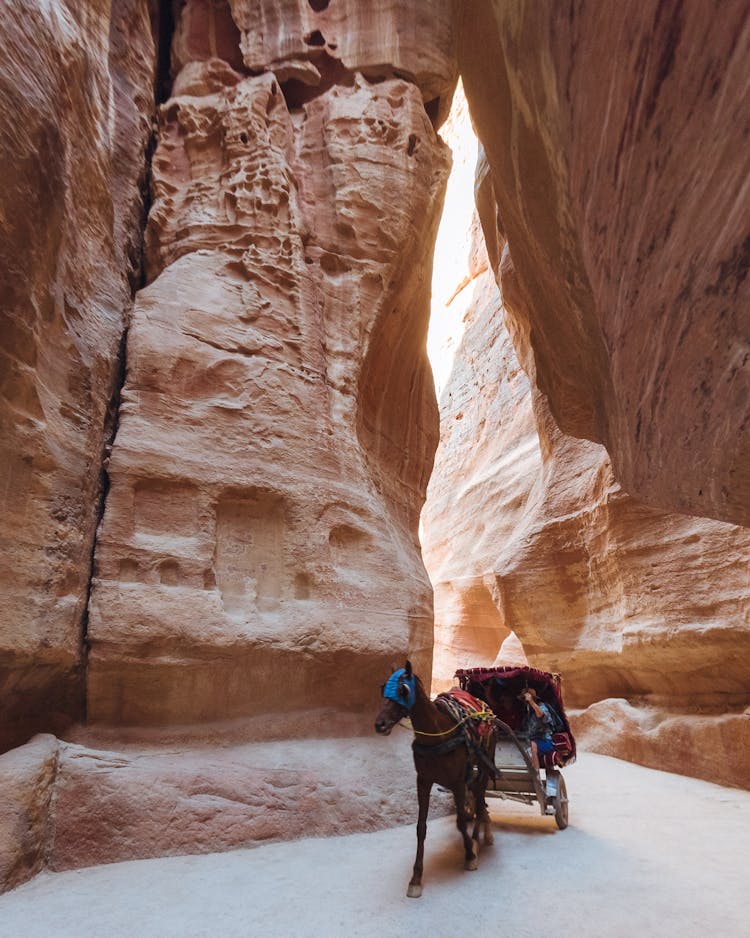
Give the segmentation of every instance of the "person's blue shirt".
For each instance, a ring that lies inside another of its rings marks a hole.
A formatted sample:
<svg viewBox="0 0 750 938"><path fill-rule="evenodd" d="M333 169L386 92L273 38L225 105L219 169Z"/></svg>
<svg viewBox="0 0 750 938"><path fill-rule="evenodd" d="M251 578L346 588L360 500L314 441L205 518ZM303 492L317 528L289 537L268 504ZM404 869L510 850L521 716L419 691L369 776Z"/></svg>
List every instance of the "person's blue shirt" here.
<svg viewBox="0 0 750 938"><path fill-rule="evenodd" d="M550 707L545 702L537 701L537 705L542 712L542 717L537 716L533 709L529 706L527 717L522 732L523 735L529 739L543 739L552 740L552 735L553 719Z"/></svg>

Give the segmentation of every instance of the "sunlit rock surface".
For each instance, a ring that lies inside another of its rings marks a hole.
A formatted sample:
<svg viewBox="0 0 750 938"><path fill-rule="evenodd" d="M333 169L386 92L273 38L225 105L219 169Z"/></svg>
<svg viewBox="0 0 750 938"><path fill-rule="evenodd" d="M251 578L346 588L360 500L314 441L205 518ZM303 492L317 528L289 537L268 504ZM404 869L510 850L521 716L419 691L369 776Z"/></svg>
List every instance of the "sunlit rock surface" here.
<svg viewBox="0 0 750 938"><path fill-rule="evenodd" d="M459 60L472 115L490 165L497 211L487 215L486 231L498 225L509 243L517 284L503 281L506 306L534 354L538 381L563 432L606 444L616 477L630 493L657 507L750 524L750 321L750 225L746 209L750 163L747 70L750 42L746 2L723 3L719 13L711 4L631 0L616 5L486 1L464 5Z"/></svg>
<svg viewBox="0 0 750 938"><path fill-rule="evenodd" d="M623 698L602 700L581 712L571 714L571 721L579 747L683 775L693 775L721 784L748 788L748 753L750 749L750 710L721 713L698 707L688 716L674 707L668 698L656 706L649 703L634 705Z"/></svg>
<svg viewBox="0 0 750 938"><path fill-rule="evenodd" d="M487 266L476 262L482 256L480 235L455 278L471 298L455 328L461 338L440 397L441 437L422 521L424 556L435 590L435 690L450 685L455 668L522 661L564 674L566 701L575 708L596 704L596 716L577 721L588 744L601 748L606 713L613 717L604 751L658 765L662 753L665 767L713 779L717 752L726 754L720 780L746 785L747 759L745 748L730 754L732 729L742 735L750 685L750 530L706 519L654 510L626 495L616 483L605 449L597 444L564 435L556 425L543 394L534 388L534 362L525 337L508 318L529 375L521 367L506 325L502 297ZM692 741L689 755L668 753L670 736L680 725ZM486 205L489 175L481 154L477 174L477 205ZM620 710L607 704L607 698L627 698L630 715L620 731ZM449 120L443 131L451 144L471 129ZM659 725L639 746L634 726ZM710 746L697 745L714 732Z"/></svg>
<svg viewBox="0 0 750 938"><path fill-rule="evenodd" d="M577 708L612 698L628 698L631 718L621 722L617 709L601 710L578 725L592 749L726 783L747 784L747 747L738 746L732 735L745 733L750 675L750 531L707 519L661 512L638 503L617 487L604 449L596 444L567 437L558 430L540 393L532 393L503 326L501 298L481 276L474 284L475 296L450 379L441 398L441 439L423 518L424 559L435 587L435 687L445 687L457 667L510 663L512 647L519 640L530 664L563 672L566 702ZM675 733L693 741L688 750L671 751ZM637 732L644 721L662 726L639 742ZM716 757L723 753L724 764L717 774Z"/></svg>
<svg viewBox="0 0 750 938"><path fill-rule="evenodd" d="M437 411L424 345L428 316L432 245L449 165L448 150L436 135L418 86L399 77L372 82L357 71L315 88L307 100L271 70L250 78L214 55L229 47L218 42L210 60L199 49L175 76L173 95L160 109L146 250L148 285L137 296L127 347L127 375L109 472L110 487L97 548L89 627L88 713L92 722L151 724L225 718L327 704L369 711L389 662L411 649L417 669L430 673L432 595L418 550L417 525L437 438ZM178 23L180 57L188 58L195 44ZM182 13L199 23L193 2Z"/></svg>
<svg viewBox="0 0 750 938"><path fill-rule="evenodd" d="M235 743L206 739L200 744L151 747L120 745L108 750L89 745L62 744L55 792L55 830L49 853L50 868L60 870L126 859L213 852L275 841L380 829L414 821L416 802L409 736L402 732L385 741L368 738L279 740L260 743ZM434 809L438 815L450 799L436 794Z"/></svg>
<svg viewBox="0 0 750 938"><path fill-rule="evenodd" d="M0 749L23 742L39 729L59 731L83 714L82 642L104 446L111 427L110 402L116 385L120 341L140 263L141 192L149 114L153 108L153 47L147 0L108 4L20 1L0 9L3 54L0 66L0 151L3 169L0 202L0 482L3 509L0 518Z"/></svg>
<svg viewBox="0 0 750 938"><path fill-rule="evenodd" d="M502 554L511 564L517 533L524 524L528 495L541 470L541 453L530 401L529 380L520 368L503 321L503 309L493 275L486 269L465 288L472 300L464 317L465 330L441 398L441 437L423 516L423 545L425 561L435 589L435 689L450 685L456 668L494 664L502 643L513 627L498 610L497 561Z"/></svg>

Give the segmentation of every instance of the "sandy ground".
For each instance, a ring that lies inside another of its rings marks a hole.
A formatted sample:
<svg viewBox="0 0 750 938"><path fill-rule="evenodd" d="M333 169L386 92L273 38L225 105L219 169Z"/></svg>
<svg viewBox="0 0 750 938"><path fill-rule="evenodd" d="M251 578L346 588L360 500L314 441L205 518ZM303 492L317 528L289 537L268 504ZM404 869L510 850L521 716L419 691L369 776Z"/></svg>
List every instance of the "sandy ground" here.
<svg viewBox="0 0 750 938"><path fill-rule="evenodd" d="M545 934L602 938L724 936L750 936L750 913L747 902L750 879L750 793L643 768L602 756L585 754L565 773L571 801L570 827L562 832L530 807L491 801L496 845L482 849L477 872L463 872L460 841L450 818L437 818L428 825L423 898L414 900L404 897L416 842L413 826L379 832L278 844L220 854L127 862L57 874L45 874L0 899L0 935L21 938L41 936L197 938L201 936L317 936L411 936L504 935L520 938Z"/></svg>

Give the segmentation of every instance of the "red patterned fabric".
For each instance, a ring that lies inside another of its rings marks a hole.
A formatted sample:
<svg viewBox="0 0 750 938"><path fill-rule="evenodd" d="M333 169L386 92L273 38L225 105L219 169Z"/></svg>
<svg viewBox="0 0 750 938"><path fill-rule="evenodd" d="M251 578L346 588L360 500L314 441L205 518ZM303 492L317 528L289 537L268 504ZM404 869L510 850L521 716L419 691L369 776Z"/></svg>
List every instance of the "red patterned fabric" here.
<svg viewBox="0 0 750 938"><path fill-rule="evenodd" d="M459 688L453 688L439 695L436 699L436 703L444 703L446 709L458 720L466 719L467 729L482 740L489 736L495 726L490 718L492 713L485 702Z"/></svg>
<svg viewBox="0 0 750 938"><path fill-rule="evenodd" d="M480 700L466 691L456 688L451 688L447 693L452 697L465 705L465 708L478 712L482 712L486 710L486 703Z"/></svg>
<svg viewBox="0 0 750 938"><path fill-rule="evenodd" d="M552 768L563 767L571 761L575 752L572 737L569 733L555 733L552 738L554 749L551 753L539 754L540 765L545 768Z"/></svg>

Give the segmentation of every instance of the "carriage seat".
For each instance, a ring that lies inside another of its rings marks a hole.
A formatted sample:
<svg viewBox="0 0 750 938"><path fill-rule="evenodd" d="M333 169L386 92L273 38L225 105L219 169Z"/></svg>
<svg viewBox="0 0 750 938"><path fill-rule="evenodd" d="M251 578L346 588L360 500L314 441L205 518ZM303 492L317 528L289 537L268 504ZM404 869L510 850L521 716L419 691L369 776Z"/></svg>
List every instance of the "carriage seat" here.
<svg viewBox="0 0 750 938"><path fill-rule="evenodd" d="M553 769L565 766L571 758L574 753L573 743L570 734L566 732L553 733L552 740L555 749L548 753L539 753L539 762L541 767L547 769Z"/></svg>

